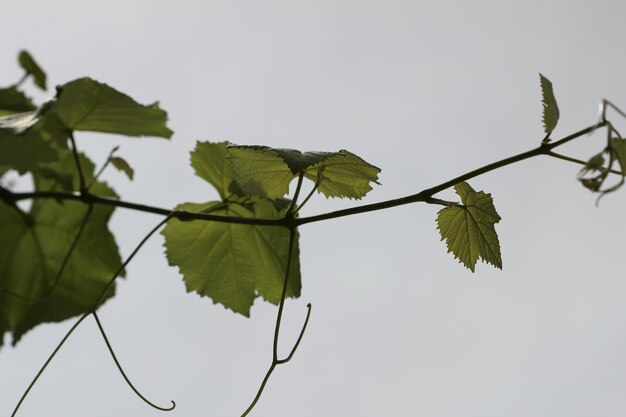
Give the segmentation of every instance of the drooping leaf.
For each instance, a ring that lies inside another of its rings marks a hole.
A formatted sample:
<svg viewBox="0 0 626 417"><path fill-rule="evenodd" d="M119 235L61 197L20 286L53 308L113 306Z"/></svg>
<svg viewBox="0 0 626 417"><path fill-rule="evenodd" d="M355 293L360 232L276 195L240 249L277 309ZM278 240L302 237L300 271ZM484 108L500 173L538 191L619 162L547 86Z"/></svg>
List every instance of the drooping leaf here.
<svg viewBox="0 0 626 417"><path fill-rule="evenodd" d="M337 152L302 152L291 149L277 149L259 146L229 146L227 150L236 180L244 192L251 195L259 195L272 199L280 198L288 193L290 182L301 173L307 178L315 182L319 182L318 190L328 197L338 197L361 198L371 189L370 182L377 183L379 169L353 154L344 150Z"/></svg>
<svg viewBox="0 0 626 417"><path fill-rule="evenodd" d="M164 230L166 254L170 265L179 267L188 290L211 298L214 303L219 303L236 312L248 316L255 297L260 296L275 304L279 302L286 268L289 234L288 230L282 227L241 225L206 221L182 221L171 219ZM221 202L213 202L202 204L183 203L178 209L196 212L209 212L226 216L272 218L282 216L268 200L259 200L254 206L254 212L245 207L232 203L226 205ZM296 239L294 249L287 296L292 297L299 297L301 287L298 244Z"/></svg>
<svg viewBox="0 0 626 417"><path fill-rule="evenodd" d="M166 112L159 108L157 103L150 105L141 105L128 96L105 84L100 83L89 78L82 78L70 82L58 88L58 95L51 111L69 131L88 131L113 133L131 136L153 136L167 138L171 138L172 132L166 125L167 117Z"/></svg>
<svg viewBox="0 0 626 417"><path fill-rule="evenodd" d="M615 156L620 166L620 169L625 176L626 174L626 139L618 138L612 138L610 141L610 145L612 149L615 153Z"/></svg>
<svg viewBox="0 0 626 417"><path fill-rule="evenodd" d="M22 113L32 111L36 109L36 107L31 100L21 91L14 86L0 89L0 117L17 113Z"/></svg>
<svg viewBox="0 0 626 417"><path fill-rule="evenodd" d="M321 162L308 168L305 173L305 177L315 182L321 177L319 182L318 191L322 193L327 197L331 197L359 199L365 196L372 188L371 183L378 184L378 175L382 170L368 163L356 155L345 150L341 150Z"/></svg>
<svg viewBox="0 0 626 417"><path fill-rule="evenodd" d="M134 176L134 172L133 168L129 165L127 161L120 157L114 156L110 158L110 160L111 164L118 170L124 172L129 179L133 180Z"/></svg>
<svg viewBox="0 0 626 417"><path fill-rule="evenodd" d="M35 199L29 212L24 212L19 208L0 201L0 286L32 299L42 299L53 286L60 266L75 237L87 211L86 205L79 202L66 201L62 204L51 199ZM55 290L50 297L38 302L29 302L0 291L0 343L5 332L12 332L14 345L29 330L39 324L47 322L57 322L83 313L91 307L121 262L113 236L108 229L108 222L114 208L97 204ZM78 185L72 159L69 153L54 170L72 175L76 188ZM36 190L59 190L54 181L34 174ZM95 194L114 197L115 193L104 183L95 182L90 190ZM92 179L93 165L83 156L82 165L88 181ZM106 295L107 299L115 293L113 287Z"/></svg>
<svg viewBox="0 0 626 417"><path fill-rule="evenodd" d="M541 74L539 74L542 93L542 97L543 115L542 119L545 133L548 137L557 125L559 118L559 110L556 99L554 95L552 84L548 79Z"/></svg>
<svg viewBox="0 0 626 417"><path fill-rule="evenodd" d="M38 65L30 54L26 50L21 50L18 56L18 61L20 65L27 73L31 75L36 86L45 91L47 87L46 86L46 75L42 68Z"/></svg>
<svg viewBox="0 0 626 417"><path fill-rule="evenodd" d="M473 272L478 259L502 269L502 262L498 237L494 227L501 219L496 211L490 194L474 191L467 183L463 182L455 185L455 191L461 197L462 205L447 207L438 212L437 222L442 240L446 241L448 252L452 252L457 259Z"/></svg>

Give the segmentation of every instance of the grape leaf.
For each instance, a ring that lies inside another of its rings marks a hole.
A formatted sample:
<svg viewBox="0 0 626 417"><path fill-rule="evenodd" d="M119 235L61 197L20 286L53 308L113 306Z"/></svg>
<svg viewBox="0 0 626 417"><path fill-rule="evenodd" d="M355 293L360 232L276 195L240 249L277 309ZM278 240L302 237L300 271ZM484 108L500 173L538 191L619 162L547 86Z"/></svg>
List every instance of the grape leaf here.
<svg viewBox="0 0 626 417"><path fill-rule="evenodd" d="M194 291L203 296L209 296L215 303L219 303L236 312L248 317L255 298L259 295L268 301L277 304L280 300L288 253L289 232L286 228L271 226L254 226L205 221L181 221L173 219L168 222L162 233L165 237L166 254L170 265L179 267L188 291ZM180 205L176 209L196 212L208 212L229 216L242 217L279 218L285 213L277 211L272 203L266 200L258 200L254 206L254 211L235 203L211 202L203 204L188 203ZM294 247L287 297L299 297L301 288L298 244L296 239Z"/></svg>
<svg viewBox="0 0 626 417"><path fill-rule="evenodd" d="M372 188L370 183L380 184L377 180L380 169L368 163L356 155L345 150L341 150L325 160L309 168L305 172L305 177L314 182L318 180L318 174L320 177L318 191L328 197L350 198L359 199L365 196Z"/></svg>
<svg viewBox="0 0 626 417"><path fill-rule="evenodd" d="M612 138L610 141L610 145L615 153L617 159L620 166L620 169L625 176L626 174L626 139L618 138Z"/></svg>
<svg viewBox="0 0 626 417"><path fill-rule="evenodd" d="M36 107L31 100L21 91L14 86L10 87L0 89L0 116L10 115L10 114L27 112L35 110Z"/></svg>
<svg viewBox="0 0 626 417"><path fill-rule="evenodd" d="M87 211L87 206L79 202L66 201L61 204L51 199L36 199L29 212L22 211L19 207L0 202L0 286L30 298L43 298L52 287L59 268L70 246ZM50 297L39 302L29 302L0 291L0 345L5 332L13 333L13 344L17 343L24 333L39 324L46 322L57 322L85 312L91 307L121 262L117 247L107 225L113 211L112 207L96 204L79 241L55 290ZM72 175L75 187L79 187L71 155L69 151L62 160L58 162L55 171ZM53 181L34 173L36 190L56 190L59 186ZM95 182L91 188L92 193L114 198L115 194L105 183ZM83 156L81 164L89 182L93 177L93 164ZM113 288L106 295L106 299L114 295Z"/></svg>
<svg viewBox="0 0 626 417"><path fill-rule="evenodd" d="M543 115L542 119L545 133L548 137L557 125L559 118L559 110L556 99L554 95L552 84L548 79L541 74L540 75L540 82L542 93L542 97Z"/></svg>
<svg viewBox="0 0 626 417"><path fill-rule="evenodd" d="M191 164L197 176L205 180L215 187L223 201L231 194L242 194L238 184L234 180L234 175L230 164L227 160L227 153L226 149L228 142L215 143L205 142L197 142L194 150L190 153L191 159Z"/></svg>
<svg viewBox="0 0 626 417"><path fill-rule="evenodd" d="M133 181L134 175L134 171L132 167L130 166L126 160L120 157L114 156L113 155L110 159L111 164L118 170L124 172L129 179Z"/></svg>
<svg viewBox="0 0 626 417"><path fill-rule="evenodd" d="M167 138L171 138L172 132L166 125L167 113L158 107L157 103L145 106L138 103L128 96L106 85L88 78L82 78L70 82L58 88L57 98L50 112L70 131L89 131L113 133L131 136L153 136Z"/></svg>
<svg viewBox="0 0 626 417"><path fill-rule="evenodd" d="M438 212L437 222L441 237L441 241L445 239L448 248L448 252L452 252L457 259L473 272L478 258L502 270L502 262L498 237L494 225L502 220L496 211L490 194L474 191L469 184L462 182L454 186L457 194L461 197L462 205L447 207Z"/></svg>
<svg viewBox="0 0 626 417"><path fill-rule="evenodd" d="M361 198L371 189L370 182L377 182L379 169L353 154L344 150L337 152L302 152L291 149L277 149L260 146L228 146L227 150L236 180L244 192L251 195L258 195L272 199L280 198L288 193L290 183L300 172L307 178L318 183L318 191L323 193L328 197L338 197Z"/></svg>
<svg viewBox="0 0 626 417"><path fill-rule="evenodd" d="M18 56L18 61L21 67L29 74L33 76L33 80L36 86L45 91L47 87L46 86L46 74L27 51L21 50Z"/></svg>

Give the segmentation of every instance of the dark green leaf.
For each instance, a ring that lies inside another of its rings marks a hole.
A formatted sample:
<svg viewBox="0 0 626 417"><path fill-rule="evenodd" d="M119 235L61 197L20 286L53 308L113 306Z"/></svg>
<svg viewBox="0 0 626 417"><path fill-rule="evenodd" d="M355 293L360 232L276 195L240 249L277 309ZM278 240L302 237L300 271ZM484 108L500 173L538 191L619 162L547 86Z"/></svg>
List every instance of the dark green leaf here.
<svg viewBox="0 0 626 417"><path fill-rule="evenodd" d="M215 303L219 303L236 312L249 316L251 306L258 295L275 304L279 302L284 278L288 253L289 232L286 228L242 225L204 221L182 221L171 219L164 230L166 254L171 266L178 266L183 276L188 291L193 291L203 296L209 296ZM189 203L181 205L177 209L195 212L209 212L228 216L270 218L280 217L283 213L278 212L268 200L261 200L255 204L254 213L244 207L233 203L226 205L221 202L213 202L202 204ZM298 245L295 241L288 291L289 297L299 297L301 288Z"/></svg>
<svg viewBox="0 0 626 417"><path fill-rule="evenodd" d="M29 112L35 110L36 106L32 102L25 94L14 86L6 88L0 88L0 116L4 116L19 113Z"/></svg>
<svg viewBox="0 0 626 417"><path fill-rule="evenodd" d="M501 218L496 211L490 194L474 191L467 183L463 182L455 186L456 193L461 197L462 205L444 208L438 212L437 222L442 240L446 241L448 252L452 252L457 259L473 272L478 258L499 268L503 268L498 237L494 225L499 222Z"/></svg>
<svg viewBox="0 0 626 417"><path fill-rule="evenodd" d="M129 165L127 161L120 157L114 156L110 158L110 161L113 166L120 171L124 172L129 179L133 180L134 176L134 172L133 168Z"/></svg>
<svg viewBox="0 0 626 417"><path fill-rule="evenodd" d="M45 91L47 87L46 86L46 74L27 51L23 50L19 53L18 59L20 66L29 74L33 77L34 82L36 86Z"/></svg>
<svg viewBox="0 0 626 417"><path fill-rule="evenodd" d="M51 111L68 130L89 131L113 133L131 136L154 136L168 138L172 136L172 131L166 126L167 114L155 104L145 106L138 103L128 96L106 85L88 78L82 78L58 87L59 93Z"/></svg>
<svg viewBox="0 0 626 417"><path fill-rule="evenodd" d="M548 137L557 125L559 118L559 110L555 96L554 96L552 84L548 79L541 74L539 74L542 93L543 121L544 131Z"/></svg>
<svg viewBox="0 0 626 417"><path fill-rule="evenodd" d="M86 213L87 206L78 202L66 201L62 204L50 199L36 199L28 213L0 201L0 286L27 297L36 299L44 297L53 286L59 268L71 244ZM83 313L91 307L121 262L114 239L107 225L114 208L97 204L57 287L51 297L36 303L25 301L3 292L0 293L0 343L5 332L12 332L14 345L23 334L40 323L61 321ZM72 160L70 155L56 166L56 172L74 173L75 186L78 185ZM35 174L36 190L55 190L59 187L52 181ZM103 183L95 182L90 190L95 194L114 197L114 192ZM88 180L92 179L93 165L86 158L82 157L82 165ZM105 297L110 298L114 292L113 288Z"/></svg>

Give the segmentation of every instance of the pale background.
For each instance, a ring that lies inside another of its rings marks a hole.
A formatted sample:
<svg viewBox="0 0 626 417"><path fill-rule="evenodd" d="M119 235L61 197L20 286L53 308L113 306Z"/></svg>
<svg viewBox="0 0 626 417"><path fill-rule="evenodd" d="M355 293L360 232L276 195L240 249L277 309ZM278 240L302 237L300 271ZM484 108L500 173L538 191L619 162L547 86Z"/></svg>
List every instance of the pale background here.
<svg viewBox="0 0 626 417"><path fill-rule="evenodd" d="M188 154L198 139L330 151L346 148L382 168L381 183L364 201L373 202L413 193L490 162L536 146L542 137L538 71L552 79L563 117L554 137L567 135L596 121L598 101L604 96L626 107L625 3L621 1L241 1L169 2L147 1L4 1L0 31L0 72L4 85L16 81L21 74L14 60L19 49L27 48L49 73L51 86L85 75L110 84L146 104L156 100L169 112L173 141L78 134L79 146L100 163L110 148L120 143L121 153L138 171L132 184L116 171L105 174L124 199L166 207L185 201L204 201L217 197L207 184L192 175ZM314 304L310 326L292 362L277 369L253 416L603 417L626 416L626 277L623 272L626 191L606 197L596 209L594 196L576 182L577 166L545 157L527 161L475 179L469 183L492 194L502 220L498 226L504 261L503 272L480 263L473 275L447 253L435 228L436 206L415 205L302 227L303 297L287 304L281 350L289 350L304 317L306 302ZM248 320L187 292L177 270L166 265L160 235L151 241L129 268L128 279L119 284L117 297L102 307L101 317L126 371L143 393L158 404L179 403L172 416L237 416L248 406L271 359L271 343L276 307L257 301ZM161 416L135 397L116 370L92 320L87 320L70 340L26 400L19 416ZM37 327L14 349L5 346L0 353L0 415L8 416L34 374L72 322ZM156 216L118 210L111 223L124 257L160 218ZM585 159L603 147L603 135L581 139L569 152ZM326 201L322 196L307 206L304 215L355 205L349 201Z"/></svg>

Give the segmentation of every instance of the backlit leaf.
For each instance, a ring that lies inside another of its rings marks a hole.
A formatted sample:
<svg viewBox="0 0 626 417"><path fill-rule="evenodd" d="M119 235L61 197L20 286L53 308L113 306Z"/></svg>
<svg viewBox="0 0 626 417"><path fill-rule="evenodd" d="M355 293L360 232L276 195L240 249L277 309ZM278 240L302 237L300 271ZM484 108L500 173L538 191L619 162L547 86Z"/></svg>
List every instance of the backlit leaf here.
<svg viewBox="0 0 626 417"><path fill-rule="evenodd" d="M86 213L86 204L67 200L61 204L51 199L35 199L29 212L24 212L20 208L0 202L0 286L27 297L36 299L44 297L53 286L56 275ZM5 332L12 332L14 345L28 330L41 323L61 321L83 313L91 307L121 262L114 239L107 225L114 208L102 205L96 205L76 248L72 255L55 291L49 298L35 303L22 300L4 292L0 292L0 343ZM72 159L70 154L55 167L57 172L74 173L74 187L78 186ZM54 181L35 175L36 190L58 190L58 185ZM105 196L115 196L114 192L103 183L97 182L92 185L91 192ZM82 165L88 180L92 179L93 165L86 158L82 157ZM106 298L112 297L114 290L107 292Z"/></svg>
<svg viewBox="0 0 626 417"><path fill-rule="evenodd" d="M557 125L559 118L559 110L556 99L554 95L552 84L548 79L541 74L539 74L542 93L542 97L543 115L542 119L545 133L548 135L554 130Z"/></svg>
<svg viewBox="0 0 626 417"><path fill-rule="evenodd" d="M491 264L498 268L502 269L502 262L498 237L494 225L499 222L501 218L496 211L490 194L474 191L467 183L463 182L455 186L456 193L461 197L462 205L447 207L438 212L437 222L442 240L446 241L448 252L452 252L457 259L473 272L478 259Z"/></svg>
<svg viewBox="0 0 626 417"><path fill-rule="evenodd" d="M171 219L164 230L166 254L170 265L179 267L188 291L193 291L201 295L210 297L214 303L219 303L236 312L248 316L255 297L260 296L275 304L279 303L284 278L288 253L289 231L284 227L243 225L204 221L182 221ZM196 212L209 212L223 215L241 217L279 218L283 213L277 211L268 200L260 200L254 206L254 212L243 206L231 203L226 206L221 202L213 202L202 204L183 203L178 209ZM299 297L301 288L298 245L296 240L293 255L293 262L291 266L288 293L288 297Z"/></svg>
<svg viewBox="0 0 626 417"><path fill-rule="evenodd" d="M337 152L302 152L291 149L277 149L260 146L228 146L227 150L236 180L241 186L242 190L247 194L258 195L273 199L282 197L288 193L290 182L301 173L307 178L318 184L318 191L329 197L335 197L362 198L371 188L370 182L377 183L379 169L353 154L344 150Z"/></svg>
<svg viewBox="0 0 626 417"><path fill-rule="evenodd" d="M201 177L215 187L222 199L224 199L234 192L237 193L238 189L238 185L234 181L234 176L232 171L231 164L227 161L226 142L217 143L203 142L197 142L196 147L191 153L191 164L197 176Z"/></svg>
<svg viewBox="0 0 626 417"><path fill-rule="evenodd" d="M104 132L120 134L130 136L155 136L169 139L173 132L166 126L167 114L156 103L151 105L141 105L128 96L105 84L100 83L89 78L82 78L70 82L58 88L58 95L51 111L68 130Z"/></svg>
<svg viewBox="0 0 626 417"><path fill-rule="evenodd" d="M114 156L110 158L110 160L111 164L118 170L124 172L129 179L133 180L134 176L134 172L133 168L129 165L127 161L120 157Z"/></svg>

